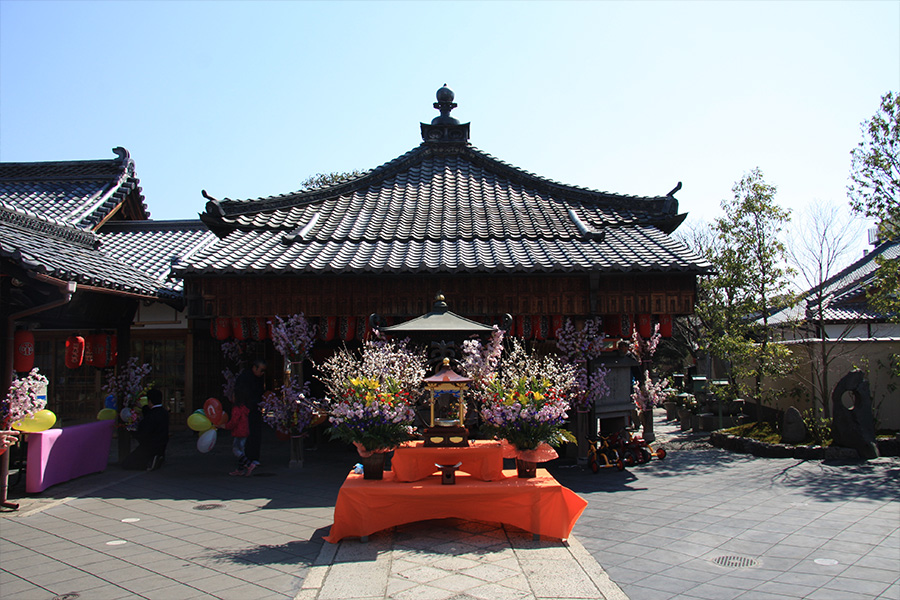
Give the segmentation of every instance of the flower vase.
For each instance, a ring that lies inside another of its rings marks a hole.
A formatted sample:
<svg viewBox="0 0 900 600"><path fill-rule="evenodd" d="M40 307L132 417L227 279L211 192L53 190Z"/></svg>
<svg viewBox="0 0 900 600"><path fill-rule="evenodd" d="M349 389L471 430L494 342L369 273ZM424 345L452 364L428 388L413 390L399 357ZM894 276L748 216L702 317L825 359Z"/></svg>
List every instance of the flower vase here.
<svg viewBox="0 0 900 600"><path fill-rule="evenodd" d="M300 434L301 435L290 435L290 453L289 468L302 468L304 460L304 452L303 441L304 435Z"/></svg>
<svg viewBox="0 0 900 600"><path fill-rule="evenodd" d="M385 453L381 452L376 452L368 457L361 457L360 460L363 466L363 478L366 479L379 480L383 479L385 460Z"/></svg>
<svg viewBox="0 0 900 600"><path fill-rule="evenodd" d="M655 438L653 419L653 412L651 408L640 412L640 417L642 428L642 436L645 442L653 442Z"/></svg>
<svg viewBox="0 0 900 600"><path fill-rule="evenodd" d="M537 462L523 460L519 458L516 458L517 473L519 478L532 478L536 477Z"/></svg>

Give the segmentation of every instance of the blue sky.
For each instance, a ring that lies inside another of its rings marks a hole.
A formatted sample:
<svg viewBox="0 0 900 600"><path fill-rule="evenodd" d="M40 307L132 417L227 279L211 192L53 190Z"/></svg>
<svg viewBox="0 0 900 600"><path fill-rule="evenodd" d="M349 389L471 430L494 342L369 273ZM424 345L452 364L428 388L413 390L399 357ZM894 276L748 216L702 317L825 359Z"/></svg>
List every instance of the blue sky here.
<svg viewBox="0 0 900 600"><path fill-rule="evenodd" d="M663 195L682 180L678 200L692 220L711 219L742 174L757 166L778 189L777 202L797 212L812 202L845 203L851 150L861 138L859 123L873 115L884 92L900 90L900 2L403 2L29 2L0 0L0 161L38 161L113 158L112 147L125 146L133 156L153 219L193 218L204 209L203 188L216 197L247 199L294 191L307 176L320 172L373 168L420 144L419 123L434 118L434 93L445 81L456 93L456 118L471 122L472 144L511 164L558 181L622 194Z"/></svg>

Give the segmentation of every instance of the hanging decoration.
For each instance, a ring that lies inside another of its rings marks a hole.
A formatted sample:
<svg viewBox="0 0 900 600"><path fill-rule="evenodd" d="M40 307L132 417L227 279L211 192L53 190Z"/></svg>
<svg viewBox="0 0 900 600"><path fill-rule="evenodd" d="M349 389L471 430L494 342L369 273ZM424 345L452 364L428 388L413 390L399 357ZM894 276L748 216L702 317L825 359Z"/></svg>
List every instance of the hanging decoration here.
<svg viewBox="0 0 900 600"><path fill-rule="evenodd" d="M220 341L223 341L227 339L231 336L231 319L226 317L219 317L213 319L211 323L211 336Z"/></svg>
<svg viewBox="0 0 900 600"><path fill-rule="evenodd" d="M671 338L673 334L673 316L670 314L664 314L659 316L659 320L660 332L663 338Z"/></svg>
<svg viewBox="0 0 900 600"><path fill-rule="evenodd" d="M638 331L643 338L647 338L651 337L652 333L652 316L649 314L639 314L638 317L637 327Z"/></svg>
<svg viewBox="0 0 900 600"><path fill-rule="evenodd" d="M32 332L27 330L20 330L15 332L14 337L14 345L15 349L14 358L14 370L18 373L26 373L31 371L34 367L35 352L34 341L34 336Z"/></svg>
<svg viewBox="0 0 900 600"><path fill-rule="evenodd" d="M65 342L65 357L64 362L66 367L70 369L76 369L82 366L85 352L85 339L77 335L72 335L67 338Z"/></svg>

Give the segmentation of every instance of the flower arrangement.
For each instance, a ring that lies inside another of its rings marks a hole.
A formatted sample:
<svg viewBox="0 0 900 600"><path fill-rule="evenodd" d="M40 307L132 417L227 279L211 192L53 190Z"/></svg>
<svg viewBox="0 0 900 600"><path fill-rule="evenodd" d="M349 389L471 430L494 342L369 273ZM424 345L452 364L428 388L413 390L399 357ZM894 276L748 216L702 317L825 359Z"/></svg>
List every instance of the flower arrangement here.
<svg viewBox="0 0 900 600"><path fill-rule="evenodd" d="M490 341L486 345L476 338L463 341L462 346L463 360L461 364L461 368L467 377L471 379L470 389L477 390L482 389L494 375L499 364L503 347L504 331L494 324Z"/></svg>
<svg viewBox="0 0 900 600"><path fill-rule="evenodd" d="M651 377L649 368L647 368L654 354L661 339L660 327L657 323L650 338L645 340L635 328L632 334L632 342L629 351L635 359L642 363L644 371L643 377L634 382L632 397L638 410L649 410L663 403L669 395L664 391L668 384L666 379L654 383Z"/></svg>
<svg viewBox="0 0 900 600"><path fill-rule="evenodd" d="M588 319L581 330L576 330L570 318L565 320L564 326L557 330L557 346L564 360L575 366L576 389L573 393L571 403L579 411L586 412L599 400L609 395L610 389L606 381L608 370L603 367L598 368L588 377L588 365L591 360L599 357L603 346L604 335L602 331L600 319Z"/></svg>
<svg viewBox="0 0 900 600"><path fill-rule="evenodd" d="M310 352L315 343L317 327L309 323L303 313L291 315L286 321L280 316L275 316L274 321L268 321L272 329L272 340L277 351L284 357L286 361L299 362Z"/></svg>
<svg viewBox="0 0 900 600"><path fill-rule="evenodd" d="M260 405L264 421L281 434L295 435L300 433L313 422L315 416L319 411L314 398L310 395L309 382L302 382L302 371L288 368L289 364L303 361L315 345L316 337L316 326L309 323L302 312L284 319L277 315L271 322L273 344L277 351L283 356L285 364L285 383L274 393L267 394Z"/></svg>
<svg viewBox="0 0 900 600"><path fill-rule="evenodd" d="M387 451L412 437L415 416L414 403L422 387L427 365L424 355L412 351L405 340L401 342L371 340L364 343L360 353L351 353L346 347L334 354L320 366L320 378L329 393L326 400L331 426L328 433L334 438L355 444L363 457L378 451Z"/></svg>
<svg viewBox="0 0 900 600"><path fill-rule="evenodd" d="M669 382L666 378L653 383L649 370L645 374L643 382L635 381L633 385L633 392L631 396L639 410L648 410L661 405L666 401L672 391L668 387Z"/></svg>
<svg viewBox="0 0 900 600"><path fill-rule="evenodd" d="M260 405L264 421L275 430L284 435L295 435L301 432L312 423L316 410L315 401L309 393L309 383L307 382L298 388L291 386L287 388L282 388L282 396L270 391L263 395Z"/></svg>
<svg viewBox="0 0 900 600"><path fill-rule="evenodd" d="M106 382L102 387L104 394L113 395L116 399L121 401L122 409L120 415L128 431L135 431L142 414L140 410L135 410L139 407L140 397L152 384L146 386L144 381L153 368L147 363L140 365L138 357L130 357L124 368L120 368L118 375L113 370L108 374Z"/></svg>
<svg viewBox="0 0 900 600"><path fill-rule="evenodd" d="M2 404L2 413L0 413L0 422L7 423L14 423L22 419L31 417L36 413L46 408L46 398L45 391L48 384L48 379L39 373L39 369L35 367L25 377L14 379L9 388L6 399Z"/></svg>
<svg viewBox="0 0 900 600"><path fill-rule="evenodd" d="M565 441L576 441L573 435L563 428L570 405L568 399L576 388L575 368L553 355L540 356L528 353L518 340L513 339L511 352L504 361L502 368L487 384L483 393L480 413L487 433L506 441L520 451L537 449L543 444L559 445Z"/></svg>

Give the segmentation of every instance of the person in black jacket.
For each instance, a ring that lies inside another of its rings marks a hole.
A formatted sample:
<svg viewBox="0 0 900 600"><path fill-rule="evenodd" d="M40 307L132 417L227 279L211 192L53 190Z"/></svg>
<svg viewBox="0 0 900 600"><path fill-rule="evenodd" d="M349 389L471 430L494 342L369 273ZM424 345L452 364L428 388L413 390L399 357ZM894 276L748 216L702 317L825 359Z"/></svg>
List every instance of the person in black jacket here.
<svg viewBox="0 0 900 600"><path fill-rule="evenodd" d="M259 407L265 388L264 376L266 371L267 363L262 359L257 359L239 375L236 381L234 393L236 403L246 405L249 410L248 418L249 432L245 448L245 455L248 462L244 475L250 476L255 468L259 466L263 418Z"/></svg>
<svg viewBox="0 0 900 600"><path fill-rule="evenodd" d="M138 447L122 462L122 467L126 469L139 469L154 470L159 468L165 460L165 454L169 436L169 414L163 405L163 396L160 390L151 388L147 393L148 405L142 408L143 416L139 422L134 436L138 441Z"/></svg>

